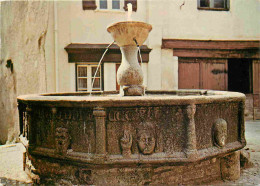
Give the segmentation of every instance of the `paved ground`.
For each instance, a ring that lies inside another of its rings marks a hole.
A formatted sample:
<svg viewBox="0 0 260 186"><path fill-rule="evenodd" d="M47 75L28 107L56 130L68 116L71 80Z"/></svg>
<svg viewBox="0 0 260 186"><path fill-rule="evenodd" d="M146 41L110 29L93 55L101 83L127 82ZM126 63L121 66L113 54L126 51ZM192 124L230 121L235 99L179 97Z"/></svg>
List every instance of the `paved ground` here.
<svg viewBox="0 0 260 186"><path fill-rule="evenodd" d="M257 121L246 122L246 129L245 136L246 134L247 146L243 149L246 149L249 153L250 151L250 158L252 162L254 165L250 168L249 168L242 170L242 171L240 179L235 182L226 182L228 186L231 183L235 184L244 185L258 185L260 186L260 122L259 120Z"/></svg>
<svg viewBox="0 0 260 186"><path fill-rule="evenodd" d="M23 160L22 154L24 150L23 144L17 143L19 144L8 145L4 145L0 146L0 185L32 185L32 180L27 176L23 170L22 164ZM248 169L242 170L241 177L240 179L234 182L220 182L215 184L218 185L260 185L260 121L253 121L251 122L246 122L246 135L247 145L245 148L251 155L251 160L254 164L254 166Z"/></svg>

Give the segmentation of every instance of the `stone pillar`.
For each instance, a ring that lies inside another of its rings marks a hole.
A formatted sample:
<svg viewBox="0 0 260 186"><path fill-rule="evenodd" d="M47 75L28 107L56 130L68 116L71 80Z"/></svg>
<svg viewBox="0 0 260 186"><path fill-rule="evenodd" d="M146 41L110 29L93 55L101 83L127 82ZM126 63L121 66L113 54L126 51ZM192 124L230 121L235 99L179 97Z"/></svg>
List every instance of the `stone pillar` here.
<svg viewBox="0 0 260 186"><path fill-rule="evenodd" d="M239 139L241 143L246 145L245 134L245 122L244 118L245 106L245 100L244 100L240 102L239 105L239 125L240 129L239 131L240 131L239 135Z"/></svg>
<svg viewBox="0 0 260 186"><path fill-rule="evenodd" d="M227 180L236 180L240 178L240 153L241 152L237 151L224 157L220 159L221 167L221 173L222 179Z"/></svg>
<svg viewBox="0 0 260 186"><path fill-rule="evenodd" d="M30 105L27 105L26 110L27 125L25 133L28 133L24 136L26 136L28 141L29 141L29 147L34 147L35 143L34 137L35 135L34 133L35 129L33 125L32 118L32 112L33 110Z"/></svg>
<svg viewBox="0 0 260 186"><path fill-rule="evenodd" d="M194 104L190 104L192 105L188 105L187 110L186 108L188 119L189 119L187 129L187 137L186 150L186 154L189 159L196 159L198 155L196 147L196 137L195 124L194 117L196 110L196 105Z"/></svg>
<svg viewBox="0 0 260 186"><path fill-rule="evenodd" d="M99 155L106 154L106 132L105 121L106 113L104 109L105 108L100 108L98 107L94 109L93 114L95 118L96 130L96 154L101 154Z"/></svg>
<svg viewBox="0 0 260 186"><path fill-rule="evenodd" d="M18 105L19 115L19 123L20 131L20 135L23 135L24 131L24 114L26 106L22 103L19 103L18 101L17 107Z"/></svg>

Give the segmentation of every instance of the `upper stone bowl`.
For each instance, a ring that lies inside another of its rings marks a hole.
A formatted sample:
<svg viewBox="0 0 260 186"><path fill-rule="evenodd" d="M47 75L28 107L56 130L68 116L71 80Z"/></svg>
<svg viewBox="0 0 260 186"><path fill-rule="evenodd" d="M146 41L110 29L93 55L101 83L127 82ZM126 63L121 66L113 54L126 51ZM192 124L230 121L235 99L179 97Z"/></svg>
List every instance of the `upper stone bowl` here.
<svg viewBox="0 0 260 186"><path fill-rule="evenodd" d="M108 32L111 33L111 34L113 38L116 42L119 47L132 45L136 46L136 42L135 44L134 39L135 38L139 46L140 46L144 43L147 38L149 33L152 29L152 26L149 24L143 22L131 21L127 21L123 22L118 22L109 26L107 29Z"/></svg>

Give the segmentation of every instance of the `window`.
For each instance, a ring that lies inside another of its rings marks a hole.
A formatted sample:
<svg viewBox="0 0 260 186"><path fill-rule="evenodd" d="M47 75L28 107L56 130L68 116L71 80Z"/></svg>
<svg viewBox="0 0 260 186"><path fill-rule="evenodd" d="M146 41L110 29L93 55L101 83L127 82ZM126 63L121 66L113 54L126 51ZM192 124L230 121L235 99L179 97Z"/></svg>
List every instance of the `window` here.
<svg viewBox="0 0 260 186"><path fill-rule="evenodd" d="M211 10L229 10L229 0L198 0L198 9Z"/></svg>
<svg viewBox="0 0 260 186"><path fill-rule="evenodd" d="M127 4L130 3L132 4L132 8L135 13L137 10L137 0L82 0L82 4L83 10L96 10L98 8L100 10L114 10L127 11Z"/></svg>
<svg viewBox="0 0 260 186"><path fill-rule="evenodd" d="M77 71L77 81L76 85L77 87L77 91L101 91L102 89L102 76L100 68L99 69L97 72L93 86L92 88L92 85L94 78L95 73L97 69L97 65L77 65L76 68L77 68L76 73Z"/></svg>
<svg viewBox="0 0 260 186"><path fill-rule="evenodd" d="M96 0L97 6L100 10L123 10L124 5L124 1L122 0Z"/></svg>

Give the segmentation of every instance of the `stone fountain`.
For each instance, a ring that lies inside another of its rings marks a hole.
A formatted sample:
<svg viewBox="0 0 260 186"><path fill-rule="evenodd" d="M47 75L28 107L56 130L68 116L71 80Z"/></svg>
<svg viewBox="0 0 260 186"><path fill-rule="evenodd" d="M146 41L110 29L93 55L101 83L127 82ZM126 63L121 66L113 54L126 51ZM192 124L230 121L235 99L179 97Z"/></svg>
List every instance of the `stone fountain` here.
<svg viewBox="0 0 260 186"><path fill-rule="evenodd" d="M116 184L131 185L135 184L139 185L148 184L154 185L161 184L196 184L209 182L222 179L239 179L240 171L239 150L245 146L244 127L244 108L245 96L240 93L217 91L195 90L159 91L146 91L144 96L143 77L142 72L137 60L137 50L136 43L142 45L152 28L148 23L128 21L114 24L107 28L122 51L122 63L119 69L117 78L121 88L121 94L110 92L87 93L60 93L18 96L21 130L22 134L21 139L27 149L24 155L24 169L36 179L40 179L42 183L51 183L50 179L58 183L108 185Z"/></svg>

